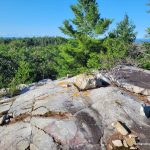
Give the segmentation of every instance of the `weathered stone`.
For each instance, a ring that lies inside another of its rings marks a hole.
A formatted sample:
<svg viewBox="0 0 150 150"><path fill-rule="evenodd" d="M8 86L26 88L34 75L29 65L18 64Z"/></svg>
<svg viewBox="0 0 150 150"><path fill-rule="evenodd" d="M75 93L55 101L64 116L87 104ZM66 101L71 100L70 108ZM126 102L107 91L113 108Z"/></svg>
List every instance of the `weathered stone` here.
<svg viewBox="0 0 150 150"><path fill-rule="evenodd" d="M129 146L133 146L136 145L136 139L134 138L125 137L125 139L127 143Z"/></svg>
<svg viewBox="0 0 150 150"><path fill-rule="evenodd" d="M141 69L135 67L127 66L119 66L113 69L112 70L109 74L110 75L108 75L111 80L119 86L123 87L132 92L134 92L138 94L149 95L150 95L150 71Z"/></svg>
<svg viewBox="0 0 150 150"><path fill-rule="evenodd" d="M3 117L0 117L0 126L3 122Z"/></svg>
<svg viewBox="0 0 150 150"><path fill-rule="evenodd" d="M129 138L137 138L138 136L134 134L129 134Z"/></svg>
<svg viewBox="0 0 150 150"><path fill-rule="evenodd" d="M110 79L100 73L98 73L97 76L97 78L104 82L109 83L107 84L111 84L111 81L109 80Z"/></svg>
<svg viewBox="0 0 150 150"><path fill-rule="evenodd" d="M75 82L74 81L75 85L79 88L79 90L83 91L85 90L92 89L100 87L104 87L109 85L109 79L105 78L107 77L101 76L100 78L100 75L88 74L81 74L77 76Z"/></svg>
<svg viewBox="0 0 150 150"><path fill-rule="evenodd" d="M37 148L34 144L30 144L30 150L37 150Z"/></svg>
<svg viewBox="0 0 150 150"><path fill-rule="evenodd" d="M129 133L129 132L125 126L120 122L118 122L114 124L114 126L118 132L122 134L123 135L128 135Z"/></svg>
<svg viewBox="0 0 150 150"><path fill-rule="evenodd" d="M35 149L44 150L57 150L57 144L55 143L54 142L51 136L43 131L43 130L34 126L32 128L32 144L30 144L30 150L37 150Z"/></svg>
<svg viewBox="0 0 150 150"><path fill-rule="evenodd" d="M141 105L140 112L140 113L142 116L146 116L148 119L150 116L150 106L145 105Z"/></svg>
<svg viewBox="0 0 150 150"><path fill-rule="evenodd" d="M81 74L77 76L76 79L75 84L80 90L84 90L96 88L97 85L96 81L97 83L96 78L94 75Z"/></svg>
<svg viewBox="0 0 150 150"><path fill-rule="evenodd" d="M31 132L31 128L30 124L21 122L19 122L8 126L4 126L0 127L0 142L1 140L0 145L0 149L3 150L9 149L14 150L18 149L19 150L24 150L28 148L29 147Z"/></svg>
<svg viewBox="0 0 150 150"><path fill-rule="evenodd" d="M40 86L50 83L48 82L52 82L52 80L51 79L44 79L40 81L36 84L39 86Z"/></svg>
<svg viewBox="0 0 150 150"><path fill-rule="evenodd" d="M29 149L36 150L47 150L51 149L54 150L58 149L69 150L69 149L76 150L95 150L106 149L107 141L111 135L114 135L114 129L111 125L112 122L117 122L118 120L125 123L133 132L137 134L141 143L150 143L150 136L149 132L150 128L150 120L140 115L141 102L139 98L130 94L125 91L113 86L97 88L86 91L79 91L74 84L76 77L52 81L46 80L39 84L35 83L27 86L22 94L12 99L0 99L0 112L1 116L13 114L13 118L9 120L11 123L0 126L0 149L21 150ZM149 145L144 145L138 145L141 149L148 150L150 149ZM103 80L95 75L94 76L101 84L105 80ZM68 84L72 85L66 88L62 87L62 83ZM117 133L117 136L125 137ZM119 140L120 138L113 138ZM104 75L104 77L108 77Z"/></svg>
<svg viewBox="0 0 150 150"><path fill-rule="evenodd" d="M114 140L111 142L115 145L114 146L118 147L122 147L123 145L121 140Z"/></svg>
<svg viewBox="0 0 150 150"><path fill-rule="evenodd" d="M9 113L13 113L13 117L15 117L25 113L30 114L32 112L34 101L35 103L36 98L37 98L50 92L51 88L55 87L54 86L50 81L49 83L42 86L39 86L37 87L33 90L31 90L23 94L22 94L16 98L16 99L13 103L9 111Z"/></svg>
<svg viewBox="0 0 150 150"><path fill-rule="evenodd" d="M0 105L0 114L4 114L8 112L11 106L12 102L5 102L1 104Z"/></svg>
<svg viewBox="0 0 150 150"><path fill-rule="evenodd" d="M127 148L128 146L126 140L123 140L123 146Z"/></svg>
<svg viewBox="0 0 150 150"><path fill-rule="evenodd" d="M129 148L133 150L134 149L138 150L137 149L136 147L131 147Z"/></svg>

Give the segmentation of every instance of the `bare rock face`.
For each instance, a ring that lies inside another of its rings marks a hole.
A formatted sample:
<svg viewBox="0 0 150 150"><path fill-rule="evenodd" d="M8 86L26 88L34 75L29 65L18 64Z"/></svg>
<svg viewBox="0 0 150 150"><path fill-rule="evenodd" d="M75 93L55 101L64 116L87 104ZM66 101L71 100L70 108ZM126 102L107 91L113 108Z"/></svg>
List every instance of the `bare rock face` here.
<svg viewBox="0 0 150 150"><path fill-rule="evenodd" d="M119 66L115 68L114 68L108 75L111 80L119 86L125 88L130 91L139 94L148 95L146 96L150 95L150 71L141 69L135 67L123 66Z"/></svg>
<svg viewBox="0 0 150 150"><path fill-rule="evenodd" d="M0 122L4 122L0 124L0 150L8 150L6 149L15 150L67 150L96 150L115 149L115 146L120 146L128 148L135 148L135 139L137 135L140 142L136 145L141 149L146 150L150 150L150 120L145 115L141 115L140 108L142 102L139 95L131 94L118 87L111 86L98 88L94 82L85 86L81 86L84 91L78 89L74 84L79 76L71 78L53 81L49 80L44 80L36 84L32 85L20 95L12 98L4 98L0 99ZM120 122L124 122L127 127L132 131L128 132ZM84 76L84 81L93 81L93 77L91 78ZM102 80L109 81L105 76ZM119 123L116 125L112 127L112 123ZM114 135L118 135L113 139ZM125 140L121 140L122 137Z"/></svg>

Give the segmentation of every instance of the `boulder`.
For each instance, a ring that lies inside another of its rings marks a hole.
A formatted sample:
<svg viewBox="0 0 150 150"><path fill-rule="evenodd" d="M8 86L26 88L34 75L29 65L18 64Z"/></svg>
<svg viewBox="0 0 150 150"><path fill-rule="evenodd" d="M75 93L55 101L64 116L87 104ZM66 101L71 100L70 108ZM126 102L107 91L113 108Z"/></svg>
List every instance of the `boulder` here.
<svg viewBox="0 0 150 150"><path fill-rule="evenodd" d="M139 94L148 95L146 96L150 95L150 71L141 69L136 67L128 66L117 66L117 67L113 69L109 72L107 76L108 76L110 80L119 86L124 88L132 92Z"/></svg>
<svg viewBox="0 0 150 150"><path fill-rule="evenodd" d="M96 77L93 75L81 74L77 76L76 79L75 84L79 89L80 90L86 90L96 88L97 84Z"/></svg>
<svg viewBox="0 0 150 150"><path fill-rule="evenodd" d="M109 79L108 79L105 77L99 74L81 74L77 76L74 84L78 87L78 89L82 91L96 88L101 87L103 87L109 85L110 82Z"/></svg>

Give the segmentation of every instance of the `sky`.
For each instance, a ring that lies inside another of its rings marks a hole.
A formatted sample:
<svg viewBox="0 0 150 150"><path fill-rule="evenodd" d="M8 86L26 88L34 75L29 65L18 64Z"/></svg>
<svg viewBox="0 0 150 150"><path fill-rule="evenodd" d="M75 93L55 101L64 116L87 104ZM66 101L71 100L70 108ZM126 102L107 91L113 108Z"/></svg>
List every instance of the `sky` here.
<svg viewBox="0 0 150 150"><path fill-rule="evenodd" d="M59 29L65 19L69 19L73 18L73 14L70 8L70 5L75 4L78 0L0 0L0 37L22 37L45 36L65 36ZM110 26L109 31L115 28L116 24L122 20L126 12L129 16L129 17L136 26L136 30L138 33L137 38L144 38L146 33L145 29L150 26L150 14L146 13L149 8L145 5L149 0L97 0L101 17L113 19L113 23Z"/></svg>

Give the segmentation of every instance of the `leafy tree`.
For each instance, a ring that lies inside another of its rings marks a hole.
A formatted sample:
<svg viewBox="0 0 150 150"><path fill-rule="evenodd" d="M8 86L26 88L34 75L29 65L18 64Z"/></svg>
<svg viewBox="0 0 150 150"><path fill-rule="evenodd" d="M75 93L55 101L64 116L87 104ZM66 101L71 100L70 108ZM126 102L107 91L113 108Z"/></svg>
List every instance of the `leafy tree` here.
<svg viewBox="0 0 150 150"><path fill-rule="evenodd" d="M1 81L0 88L7 87L9 83L10 83L12 79L15 74L16 69L17 65L17 64L10 54L7 52L8 46L0 45L0 75Z"/></svg>
<svg viewBox="0 0 150 150"><path fill-rule="evenodd" d="M31 72L33 80L34 81L38 81L45 78L49 78L53 79L55 78L57 74L56 70L55 66L56 68L55 56L56 58L58 54L57 47L53 46L49 46L43 47L40 46L32 48L30 52L29 53L28 59L27 57L26 60L29 61L31 68Z"/></svg>
<svg viewBox="0 0 150 150"><path fill-rule="evenodd" d="M30 71L29 64L28 63L24 61L20 61L19 63L19 67L15 75L16 82L17 84L21 84L22 83L23 84L27 82L28 80L29 82L29 75Z"/></svg>
<svg viewBox="0 0 150 150"><path fill-rule="evenodd" d="M119 38L120 39L126 43L130 44L134 42L136 38L136 34L138 34L133 30L135 30L135 26L129 19L128 15L126 14L124 17L124 18L121 22L117 24L117 26L112 35L112 32L110 35L112 38L113 34L115 38Z"/></svg>

